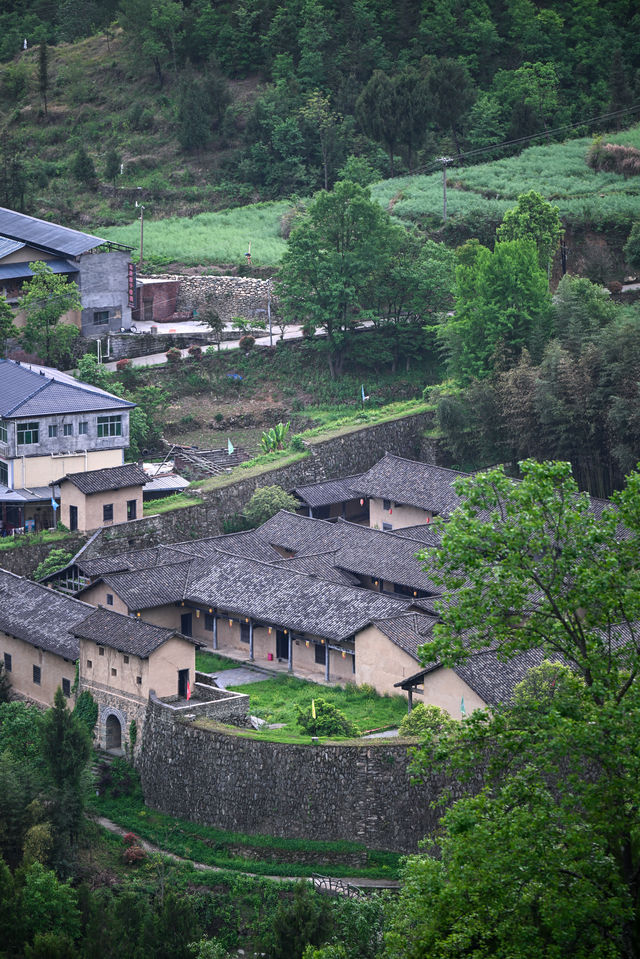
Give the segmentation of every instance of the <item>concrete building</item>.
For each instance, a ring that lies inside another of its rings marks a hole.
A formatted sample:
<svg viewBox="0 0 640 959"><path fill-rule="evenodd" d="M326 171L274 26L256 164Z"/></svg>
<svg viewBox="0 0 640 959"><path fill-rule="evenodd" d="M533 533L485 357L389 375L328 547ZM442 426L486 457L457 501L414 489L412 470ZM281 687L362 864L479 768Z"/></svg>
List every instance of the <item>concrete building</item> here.
<svg viewBox="0 0 640 959"><path fill-rule="evenodd" d="M2 532L42 529L55 525L53 501L59 491L49 485L68 472L75 473L122 465L125 451L129 444L129 413L134 404L88 384L80 383L68 375L49 368L0 360L0 523Z"/></svg>
<svg viewBox="0 0 640 959"><path fill-rule="evenodd" d="M82 307L80 311L72 311L63 317L63 321L77 326L83 336L96 337L131 327L131 310L136 304L136 277L129 247L4 208L0 208L0 293L18 310L15 322L19 327L25 323L18 309L23 284L34 275L28 264L41 259L56 273L78 284Z"/></svg>
<svg viewBox="0 0 640 959"><path fill-rule="evenodd" d="M125 465L65 475L51 485L59 487L60 503L60 520L71 530L89 531L141 518L143 511L143 486L148 480L146 473L136 464Z"/></svg>

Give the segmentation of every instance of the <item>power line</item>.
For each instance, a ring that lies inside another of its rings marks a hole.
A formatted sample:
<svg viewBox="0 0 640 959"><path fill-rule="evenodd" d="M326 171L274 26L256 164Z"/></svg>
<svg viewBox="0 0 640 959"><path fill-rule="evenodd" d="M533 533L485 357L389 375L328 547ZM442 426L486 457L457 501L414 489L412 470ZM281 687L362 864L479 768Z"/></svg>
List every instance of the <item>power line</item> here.
<svg viewBox="0 0 640 959"><path fill-rule="evenodd" d="M448 159L453 163L496 150L542 138L546 138L574 129L594 123L623 116L632 113L640 112L640 104L636 104L630 107L600 115L533 134L471 150ZM442 158L438 159L418 168L407 176L413 176L437 171Z"/></svg>

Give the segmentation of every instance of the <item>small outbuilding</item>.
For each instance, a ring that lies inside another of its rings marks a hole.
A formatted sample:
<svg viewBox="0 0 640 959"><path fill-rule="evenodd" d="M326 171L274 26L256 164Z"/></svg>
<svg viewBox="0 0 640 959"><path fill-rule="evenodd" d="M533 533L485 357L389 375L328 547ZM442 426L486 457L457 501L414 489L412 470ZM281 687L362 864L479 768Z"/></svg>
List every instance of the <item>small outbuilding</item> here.
<svg viewBox="0 0 640 959"><path fill-rule="evenodd" d="M142 517L143 509L143 486L150 480L142 468L135 464L126 464L119 466L69 474L54 482L60 489L60 521L72 531L88 531L130 521Z"/></svg>

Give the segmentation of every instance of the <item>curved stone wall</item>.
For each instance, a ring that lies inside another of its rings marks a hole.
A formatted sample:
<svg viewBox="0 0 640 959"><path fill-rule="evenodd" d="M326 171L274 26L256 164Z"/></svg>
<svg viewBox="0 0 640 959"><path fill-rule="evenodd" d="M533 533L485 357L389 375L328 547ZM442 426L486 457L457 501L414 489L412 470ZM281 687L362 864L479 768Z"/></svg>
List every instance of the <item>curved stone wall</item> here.
<svg viewBox="0 0 640 959"><path fill-rule="evenodd" d="M439 786L436 781L420 786L411 785L407 745L391 740L370 740L365 744L340 743L316 745L295 745L266 742L231 734L212 724L175 721L151 702L143 731L144 746L138 761L146 803L166 813L232 831L325 841L345 840L365 843L367 847L416 853L419 841L434 828L441 813L429 806Z"/></svg>

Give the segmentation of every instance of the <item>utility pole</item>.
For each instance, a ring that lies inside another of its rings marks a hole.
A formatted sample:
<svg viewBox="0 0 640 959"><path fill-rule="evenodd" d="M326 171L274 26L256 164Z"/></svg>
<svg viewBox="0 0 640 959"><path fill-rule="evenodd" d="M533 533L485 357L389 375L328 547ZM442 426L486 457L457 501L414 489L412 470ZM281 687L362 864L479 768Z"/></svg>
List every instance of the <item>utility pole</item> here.
<svg viewBox="0 0 640 959"><path fill-rule="evenodd" d="M269 332L270 343L270 347L273 347L272 332L271 305L271 277L267 281L267 312Z"/></svg>
<svg viewBox="0 0 640 959"><path fill-rule="evenodd" d="M142 266L143 260L143 240L144 218L144 213L145 207L136 200L135 204L136 208L140 209L140 257L139 261L141 267Z"/></svg>
<svg viewBox="0 0 640 959"><path fill-rule="evenodd" d="M447 222L447 185L446 181L447 175L447 167L450 163L454 162L454 158L446 156L441 156L443 157L437 158L437 162L442 163L443 167L443 222Z"/></svg>

